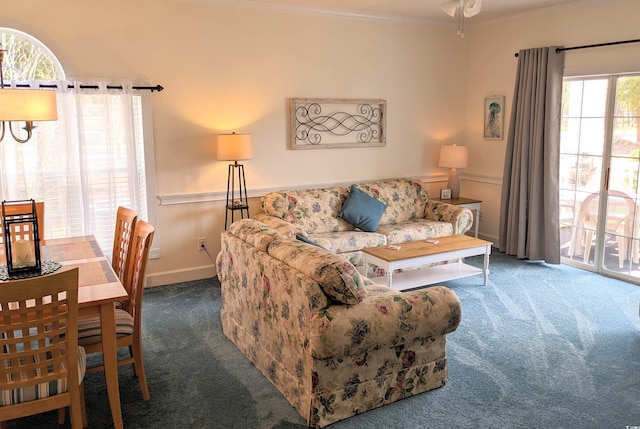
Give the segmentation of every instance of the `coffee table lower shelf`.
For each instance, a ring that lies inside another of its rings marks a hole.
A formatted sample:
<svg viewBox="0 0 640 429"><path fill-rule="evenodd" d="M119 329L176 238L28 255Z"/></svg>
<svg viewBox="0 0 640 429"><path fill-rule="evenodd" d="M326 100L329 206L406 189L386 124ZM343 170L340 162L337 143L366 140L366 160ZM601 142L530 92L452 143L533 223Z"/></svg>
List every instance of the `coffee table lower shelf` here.
<svg viewBox="0 0 640 429"><path fill-rule="evenodd" d="M392 279L392 288L398 290L405 290L434 284L471 276L484 274L484 270L461 262L451 263L425 268L420 268L408 271L394 273ZM371 278L375 283L388 285L388 277L385 276Z"/></svg>
<svg viewBox="0 0 640 429"><path fill-rule="evenodd" d="M423 240L402 243L395 248L385 246L363 249L365 273L369 272L368 264L373 264L385 270L387 276L372 278L377 284L385 284L396 290L404 290L475 275L483 275L485 287L487 285L489 272L489 260L492 242L464 235L454 235L439 238L434 244ZM464 258L479 255L483 255L483 265L481 269L464 263Z"/></svg>

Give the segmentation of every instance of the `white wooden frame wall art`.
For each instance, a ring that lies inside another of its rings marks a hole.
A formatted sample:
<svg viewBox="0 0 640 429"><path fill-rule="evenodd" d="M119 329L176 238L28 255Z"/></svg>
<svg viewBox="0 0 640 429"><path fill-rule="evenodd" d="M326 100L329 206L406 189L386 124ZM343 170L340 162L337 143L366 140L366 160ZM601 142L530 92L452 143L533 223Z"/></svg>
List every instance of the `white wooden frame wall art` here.
<svg viewBox="0 0 640 429"><path fill-rule="evenodd" d="M290 103L290 122L289 149L317 149L336 148L377 147L386 145L386 100L378 99L341 99L307 98L291 98Z"/></svg>

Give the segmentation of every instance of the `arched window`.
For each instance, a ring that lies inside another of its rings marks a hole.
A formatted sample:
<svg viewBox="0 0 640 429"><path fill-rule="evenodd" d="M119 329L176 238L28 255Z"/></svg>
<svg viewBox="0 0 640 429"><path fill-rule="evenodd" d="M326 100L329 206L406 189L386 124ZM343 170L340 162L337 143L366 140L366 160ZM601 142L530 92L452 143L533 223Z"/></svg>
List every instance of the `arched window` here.
<svg viewBox="0 0 640 429"><path fill-rule="evenodd" d="M43 44L35 38L23 32L17 30L6 28L0 28L0 47L7 51L4 57L2 74L5 80L27 81L32 80L39 80L52 81L65 79L65 73L60 63L53 53Z"/></svg>
<svg viewBox="0 0 640 429"><path fill-rule="evenodd" d="M22 144L13 139L11 133L6 133L0 144L0 201L32 199L45 202L44 239L70 236L94 235L106 254L111 254L117 206L129 207L139 212L139 217L157 225L155 207L155 190L150 98L150 92L133 90L134 85L143 85L149 83L142 81L67 80L60 62L49 48L32 36L18 30L0 27L0 43L5 51L2 72L5 87L21 87L42 88L56 92L58 117L57 121L33 122L36 127L30 140ZM12 129L19 133L22 124L13 123ZM159 240L155 239L152 254L157 252Z"/></svg>

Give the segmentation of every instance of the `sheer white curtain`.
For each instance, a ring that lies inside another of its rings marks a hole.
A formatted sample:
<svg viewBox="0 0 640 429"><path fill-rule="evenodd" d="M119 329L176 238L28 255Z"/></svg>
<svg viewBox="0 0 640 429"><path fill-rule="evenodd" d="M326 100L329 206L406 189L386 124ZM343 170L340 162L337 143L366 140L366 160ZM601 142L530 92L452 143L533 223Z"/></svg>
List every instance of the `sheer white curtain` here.
<svg viewBox="0 0 640 429"><path fill-rule="evenodd" d="M0 200L34 199L45 202L45 238L94 234L106 255L111 253L116 211L120 204L138 211L143 219L147 217L144 163L144 153L135 142L142 140L140 100L133 92L131 83L117 83L123 89L109 89L107 82L82 82L58 81L45 84L57 84L58 121L36 123L37 127L31 140L24 144L16 143L9 134L0 145ZM29 82L32 87L36 87L42 82ZM81 89L83 85L98 88Z"/></svg>

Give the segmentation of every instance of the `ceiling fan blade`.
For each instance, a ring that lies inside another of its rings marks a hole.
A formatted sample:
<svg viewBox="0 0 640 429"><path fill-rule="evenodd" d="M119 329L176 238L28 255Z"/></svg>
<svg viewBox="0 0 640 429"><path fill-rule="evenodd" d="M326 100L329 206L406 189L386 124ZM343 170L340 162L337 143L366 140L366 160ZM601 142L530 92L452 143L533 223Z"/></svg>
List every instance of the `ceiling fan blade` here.
<svg viewBox="0 0 640 429"><path fill-rule="evenodd" d="M457 0L445 0L440 6L443 11L447 14L452 17L454 17L456 11L459 5L459 1Z"/></svg>
<svg viewBox="0 0 640 429"><path fill-rule="evenodd" d="M476 15L480 13L481 12L482 4L482 0L466 0L463 9L464 17L468 18Z"/></svg>

